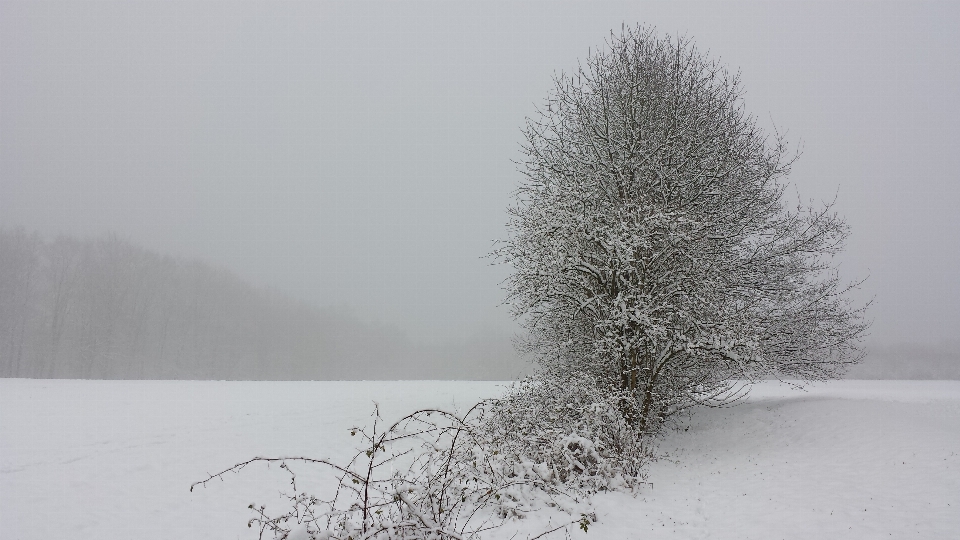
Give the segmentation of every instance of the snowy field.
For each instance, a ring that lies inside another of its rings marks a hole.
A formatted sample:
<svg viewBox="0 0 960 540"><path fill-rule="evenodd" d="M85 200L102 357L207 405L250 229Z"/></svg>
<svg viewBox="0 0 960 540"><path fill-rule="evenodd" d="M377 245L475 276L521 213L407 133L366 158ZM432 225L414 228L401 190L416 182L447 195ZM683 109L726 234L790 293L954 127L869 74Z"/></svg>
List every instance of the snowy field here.
<svg viewBox="0 0 960 540"><path fill-rule="evenodd" d="M424 405L464 409L482 398L500 395L504 384L484 382L210 382L48 381L1 379L0 384L0 539L170 540L255 538L246 524L251 501L274 506L286 480L280 470L258 467L189 493L190 483L252 456L304 455L345 458L353 446L348 427L367 422L375 399L387 420ZM671 432L658 444L662 459L649 466L649 485L633 494L603 494L594 499L599 520L587 533L571 528L571 537L606 539L663 538L871 538L960 538L960 381L841 381L818 385L804 392L774 383L757 386L748 402L735 408L697 411L684 431ZM561 517L541 514L499 531L490 538L527 538ZM304 480L315 479L303 470Z"/></svg>

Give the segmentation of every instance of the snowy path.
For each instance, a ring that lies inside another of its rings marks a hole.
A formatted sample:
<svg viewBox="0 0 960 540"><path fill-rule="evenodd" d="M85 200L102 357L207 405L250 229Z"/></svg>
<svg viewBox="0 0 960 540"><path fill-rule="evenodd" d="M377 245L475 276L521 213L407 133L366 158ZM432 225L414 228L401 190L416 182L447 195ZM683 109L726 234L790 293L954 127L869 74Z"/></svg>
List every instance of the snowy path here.
<svg viewBox="0 0 960 540"><path fill-rule="evenodd" d="M343 458L351 447L348 426L366 421L376 398L387 419L421 406L465 406L503 391L496 382L320 383L126 382L0 380L0 539L175 539L253 538L245 524L247 503L269 501L284 485L284 476L258 468L189 494L189 483L253 455L322 455ZM605 494L595 499L599 520L586 535L574 529L574 538L626 539L631 538L960 538L960 382L844 381L818 386L805 393L770 383L755 389L748 403L731 409L697 411L687 430L667 435L659 447L667 456L649 467L651 485L637 494ZM520 524L518 539L543 527L548 516L541 514Z"/></svg>

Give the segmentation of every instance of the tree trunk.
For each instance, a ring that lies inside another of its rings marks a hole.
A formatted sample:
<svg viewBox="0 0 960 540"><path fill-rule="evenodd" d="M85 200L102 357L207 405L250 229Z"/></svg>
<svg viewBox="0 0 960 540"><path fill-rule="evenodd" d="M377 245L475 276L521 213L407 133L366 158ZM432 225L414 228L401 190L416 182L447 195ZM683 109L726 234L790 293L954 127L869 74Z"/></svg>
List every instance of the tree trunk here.
<svg viewBox="0 0 960 540"><path fill-rule="evenodd" d="M656 373L655 371L647 382L643 398L640 416L640 428L641 432L646 432L648 428L648 418L653 402L653 391L656 380Z"/></svg>

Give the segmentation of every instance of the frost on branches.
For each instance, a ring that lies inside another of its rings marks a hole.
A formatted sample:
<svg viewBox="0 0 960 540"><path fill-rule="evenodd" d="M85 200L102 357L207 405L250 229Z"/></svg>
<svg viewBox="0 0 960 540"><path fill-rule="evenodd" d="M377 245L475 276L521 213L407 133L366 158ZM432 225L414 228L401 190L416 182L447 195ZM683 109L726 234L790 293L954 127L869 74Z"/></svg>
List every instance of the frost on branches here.
<svg viewBox="0 0 960 540"><path fill-rule="evenodd" d="M611 394L596 385L591 377L574 372L525 379L504 397L490 402L491 411L484 426L491 443L512 462L536 464L539 476L580 493L632 488L642 482L644 462L651 457L640 432L626 421L622 413L622 396L618 393Z"/></svg>
<svg viewBox="0 0 960 540"><path fill-rule="evenodd" d="M854 308L845 294L857 284L842 285L830 258L840 251L850 230L826 203L823 207L789 206L784 201L785 180L790 164L783 139L766 137L744 111L737 78L703 55L689 41L658 37L652 30L628 30L611 40L607 51L590 56L574 76L561 76L539 115L527 122L522 169L526 179L511 210L508 238L498 244L495 254L514 269L507 281L508 301L529 332L526 345L551 372L584 372L600 386L628 398L621 410L630 423L645 432L654 431L666 417L697 403L719 403L736 395L735 382L771 377L811 380L834 378L862 356L857 344L868 326L862 321L864 307Z"/></svg>
<svg viewBox="0 0 960 540"><path fill-rule="evenodd" d="M259 532L259 537L280 540L462 540L479 538L482 533L500 527L505 521L544 508L556 508L571 515L571 520L539 534L543 538L578 524L584 531L595 518L586 496L598 489L613 489L637 485L641 455L628 426L605 422L616 415L596 392L584 394L578 400L538 400L556 389L539 383L532 388L521 384L507 398L482 402L462 416L439 410L417 410L385 428L377 411L370 426L350 430L362 445L348 463L299 456L270 458L258 457L235 465L192 485L191 490L256 463L278 463L289 476L288 504L279 510L252 503L249 507L255 516L247 524ZM299 484L294 469L316 465L335 474L333 494L325 498L312 495ZM556 412L540 423L529 414L543 411L545 405ZM636 450L631 459L624 460L618 452L625 449ZM568 388L583 388L580 383Z"/></svg>

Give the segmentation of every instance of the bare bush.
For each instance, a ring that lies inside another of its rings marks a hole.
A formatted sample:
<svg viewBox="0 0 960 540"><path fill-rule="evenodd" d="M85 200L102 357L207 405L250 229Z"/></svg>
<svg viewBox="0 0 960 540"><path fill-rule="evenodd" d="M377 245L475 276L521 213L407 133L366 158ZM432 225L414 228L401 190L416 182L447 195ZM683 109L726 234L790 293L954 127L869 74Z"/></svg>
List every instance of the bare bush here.
<svg viewBox="0 0 960 540"><path fill-rule="evenodd" d="M491 420L483 425L489 439L519 467L536 469L539 477L585 494L606 490L633 488L643 481L643 466L650 456L643 434L626 419L623 410L634 405L629 397L618 392L610 393L593 383L592 379L579 373L558 373L545 376L542 372L539 377L525 379L506 396L491 403Z"/></svg>
<svg viewBox="0 0 960 540"><path fill-rule="evenodd" d="M360 438L363 446L346 465L329 460L304 457L257 457L235 465L192 485L190 490L256 463L278 463L289 475L292 491L285 496L290 503L284 512L273 514L265 506L249 505L254 515L247 525L259 529L260 538L328 540L406 539L411 540L476 538L480 533L499 527L509 518L521 518L528 512L550 506L578 516L567 524L586 528L593 517L579 491L569 488L553 463L518 460L495 439L497 431L489 428L490 419L498 417L499 401L482 402L462 416L434 409L418 410L382 430L383 421L377 410L370 428L353 428L351 434ZM325 467L336 474L335 495L326 499L303 492L291 465L296 464ZM596 446L586 438L568 438L571 450L577 443L588 452ZM579 455L580 462L598 463ZM560 526L543 534L562 530Z"/></svg>

